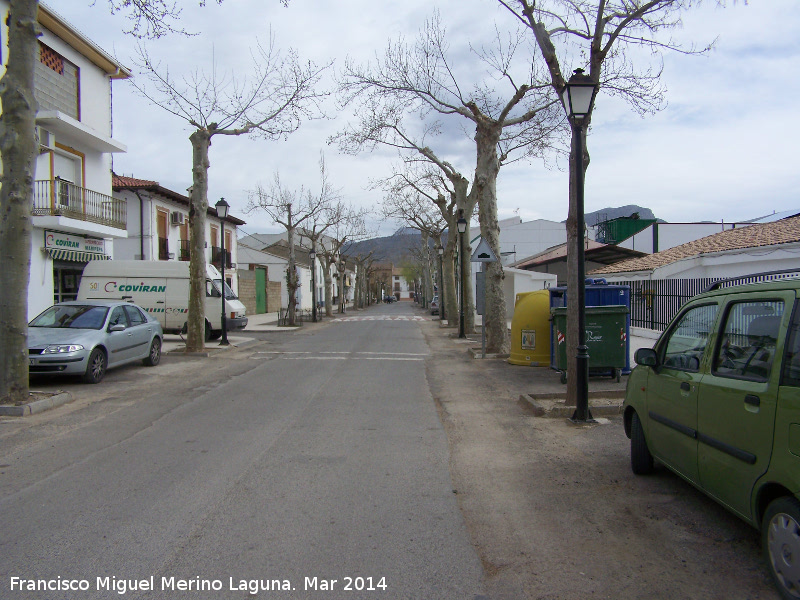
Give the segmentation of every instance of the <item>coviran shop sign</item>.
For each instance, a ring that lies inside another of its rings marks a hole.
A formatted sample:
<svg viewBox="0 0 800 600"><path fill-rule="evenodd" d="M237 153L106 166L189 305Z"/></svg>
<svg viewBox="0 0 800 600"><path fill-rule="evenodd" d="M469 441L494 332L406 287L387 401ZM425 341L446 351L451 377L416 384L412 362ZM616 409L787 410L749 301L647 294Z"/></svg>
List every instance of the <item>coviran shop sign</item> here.
<svg viewBox="0 0 800 600"><path fill-rule="evenodd" d="M45 248L49 249L68 250L78 252L86 252L100 254L105 254L105 240L101 239L97 239L51 231L45 231Z"/></svg>

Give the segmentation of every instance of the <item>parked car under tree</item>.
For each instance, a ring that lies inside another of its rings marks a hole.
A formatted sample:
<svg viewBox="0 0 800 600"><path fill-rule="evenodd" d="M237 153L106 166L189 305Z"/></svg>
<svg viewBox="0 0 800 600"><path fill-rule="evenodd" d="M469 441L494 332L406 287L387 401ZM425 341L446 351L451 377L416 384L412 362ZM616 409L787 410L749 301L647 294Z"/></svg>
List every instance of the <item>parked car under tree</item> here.
<svg viewBox="0 0 800 600"><path fill-rule="evenodd" d="M100 383L108 369L140 360L147 366L156 366L160 361L163 336L161 324L137 305L121 301L71 301L53 305L28 323L29 373L39 375L80 375L86 383Z"/></svg>

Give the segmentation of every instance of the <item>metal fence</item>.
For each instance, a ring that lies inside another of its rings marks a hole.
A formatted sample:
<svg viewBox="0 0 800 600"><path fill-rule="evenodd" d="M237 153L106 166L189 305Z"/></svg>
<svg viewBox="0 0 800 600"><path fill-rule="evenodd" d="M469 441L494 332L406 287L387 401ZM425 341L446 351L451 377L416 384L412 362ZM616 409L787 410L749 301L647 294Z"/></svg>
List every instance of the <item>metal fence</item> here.
<svg viewBox="0 0 800 600"><path fill-rule="evenodd" d="M794 271L758 274L737 279L729 282L723 278L671 279L661 280L637 280L609 282L610 285L629 285L631 292L631 305L630 310L631 326L663 331L683 305L694 296L702 292L713 283L721 281L720 287L796 277L800 274L800 269Z"/></svg>

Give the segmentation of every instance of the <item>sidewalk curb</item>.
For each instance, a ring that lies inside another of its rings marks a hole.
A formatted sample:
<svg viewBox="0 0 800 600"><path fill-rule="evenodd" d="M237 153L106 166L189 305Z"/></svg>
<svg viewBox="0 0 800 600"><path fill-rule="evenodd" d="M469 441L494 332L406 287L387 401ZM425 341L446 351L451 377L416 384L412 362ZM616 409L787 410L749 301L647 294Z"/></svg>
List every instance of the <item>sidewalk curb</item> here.
<svg viewBox="0 0 800 600"><path fill-rule="evenodd" d="M480 359L484 358L481 348L469 348L468 351L472 356L473 359ZM490 353L486 353L485 358L490 359L506 359L510 357L510 354Z"/></svg>
<svg viewBox="0 0 800 600"><path fill-rule="evenodd" d="M37 400L24 404L16 406L0 406L0 416L27 416L45 411L72 401L72 396L67 392L61 392L48 397Z"/></svg>
<svg viewBox="0 0 800 600"><path fill-rule="evenodd" d="M520 395L519 400L520 404L532 411L536 417L563 418L570 418L575 411L575 407L566 405L566 395L561 393L534 393ZM610 390L608 391L589 391L589 408L593 416L613 416L621 414L625 391Z"/></svg>

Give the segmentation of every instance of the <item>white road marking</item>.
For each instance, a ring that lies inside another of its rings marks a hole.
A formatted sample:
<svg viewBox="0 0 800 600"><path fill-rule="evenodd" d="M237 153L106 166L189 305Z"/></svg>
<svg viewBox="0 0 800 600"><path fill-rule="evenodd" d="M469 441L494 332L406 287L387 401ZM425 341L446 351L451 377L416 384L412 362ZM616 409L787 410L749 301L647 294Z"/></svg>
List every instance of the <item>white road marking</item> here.
<svg viewBox="0 0 800 600"><path fill-rule="evenodd" d="M250 356L255 359L274 356L283 360L343 360L347 359L364 360L383 360L406 361L423 361L425 357L429 355L428 353L401 353L379 352L358 352L336 351L322 351L315 353L308 351L259 351Z"/></svg>

